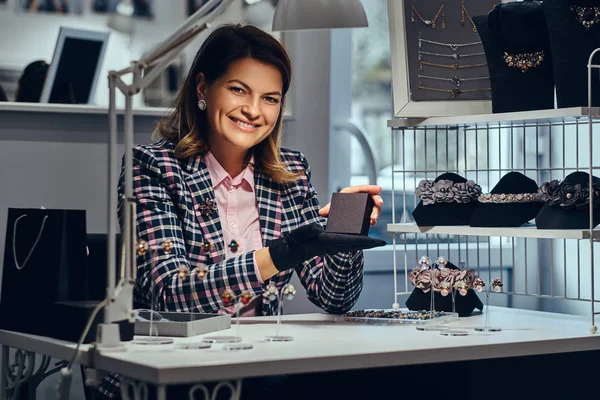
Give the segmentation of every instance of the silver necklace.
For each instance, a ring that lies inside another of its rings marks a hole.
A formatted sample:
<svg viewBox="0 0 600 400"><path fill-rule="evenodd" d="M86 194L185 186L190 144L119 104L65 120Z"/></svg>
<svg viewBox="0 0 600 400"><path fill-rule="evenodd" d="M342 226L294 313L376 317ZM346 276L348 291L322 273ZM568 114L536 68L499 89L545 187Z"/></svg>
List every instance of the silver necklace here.
<svg viewBox="0 0 600 400"><path fill-rule="evenodd" d="M36 239L25 260L22 265L19 265L16 255L16 230L18 221L23 218L27 216L27 213L17 218L14 223L13 232L13 256L15 265L18 271L24 268L36 247L41 237L48 215L44 216L41 227L39 231Z"/></svg>
<svg viewBox="0 0 600 400"><path fill-rule="evenodd" d="M458 88L462 82L478 80L484 80L489 79L489 76L463 78L461 78L454 76L452 78L448 78L429 76L419 74L418 77L419 79L426 78L424 79L429 79L447 81L454 83Z"/></svg>
<svg viewBox="0 0 600 400"><path fill-rule="evenodd" d="M429 55L443 57L458 59L460 58L485 55L485 53L483 52L472 53L462 54L455 53L451 54L446 54L430 52L423 51L419 50L418 52L419 62L422 58L422 55Z"/></svg>
<svg viewBox="0 0 600 400"><path fill-rule="evenodd" d="M423 39L421 36L421 32L419 32L418 46L419 50L422 48L422 44L423 42L440 46L448 47L454 51L457 51L459 48L464 47L478 45L482 43L481 41L465 43L448 43L433 41L434 40Z"/></svg>
<svg viewBox="0 0 600 400"><path fill-rule="evenodd" d="M457 51L459 48L464 47L477 45L481 44L481 41L476 42L464 43L457 44L449 43L438 42L420 38L418 46L420 50L422 47L422 42L428 43L436 45L448 47L454 51Z"/></svg>

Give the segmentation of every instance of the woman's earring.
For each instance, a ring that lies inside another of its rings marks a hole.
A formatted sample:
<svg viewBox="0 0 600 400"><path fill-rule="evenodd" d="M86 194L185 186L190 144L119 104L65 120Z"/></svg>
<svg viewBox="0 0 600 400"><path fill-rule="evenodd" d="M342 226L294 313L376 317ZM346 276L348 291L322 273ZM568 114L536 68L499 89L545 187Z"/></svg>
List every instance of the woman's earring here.
<svg viewBox="0 0 600 400"><path fill-rule="evenodd" d="M203 99L200 99L197 104L199 109L203 111L206 110L207 106L207 102Z"/></svg>

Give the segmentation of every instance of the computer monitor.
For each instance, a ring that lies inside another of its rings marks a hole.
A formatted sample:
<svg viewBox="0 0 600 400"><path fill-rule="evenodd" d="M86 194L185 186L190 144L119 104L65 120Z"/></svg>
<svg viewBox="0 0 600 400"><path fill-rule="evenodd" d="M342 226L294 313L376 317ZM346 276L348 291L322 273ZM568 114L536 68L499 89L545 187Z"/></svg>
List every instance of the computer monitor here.
<svg viewBox="0 0 600 400"><path fill-rule="evenodd" d="M94 31L61 27L56 44L53 56L45 82L40 101L42 103L93 104L96 86L100 72L110 32Z"/></svg>

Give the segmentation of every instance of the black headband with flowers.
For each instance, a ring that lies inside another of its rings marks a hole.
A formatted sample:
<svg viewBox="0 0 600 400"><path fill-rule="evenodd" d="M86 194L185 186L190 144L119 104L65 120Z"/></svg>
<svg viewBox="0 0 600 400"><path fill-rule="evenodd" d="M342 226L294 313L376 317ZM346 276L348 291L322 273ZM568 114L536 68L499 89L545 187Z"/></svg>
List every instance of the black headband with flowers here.
<svg viewBox="0 0 600 400"><path fill-rule="evenodd" d="M429 180L424 180L420 181L418 186L415 191L416 196L420 198L424 205L430 205L438 203L468 203L476 200L480 196L482 191L480 186L476 184L471 180L461 183L457 183L450 180L441 179L436 182Z"/></svg>
<svg viewBox="0 0 600 400"><path fill-rule="evenodd" d="M589 207L590 191L588 183L578 184L574 184L567 182L561 182L557 180L553 180L544 184L539 188L539 192L543 200L547 202L551 205L557 205L564 209L573 209L582 210ZM594 206L600 205L600 185L592 184L593 194L593 202Z"/></svg>

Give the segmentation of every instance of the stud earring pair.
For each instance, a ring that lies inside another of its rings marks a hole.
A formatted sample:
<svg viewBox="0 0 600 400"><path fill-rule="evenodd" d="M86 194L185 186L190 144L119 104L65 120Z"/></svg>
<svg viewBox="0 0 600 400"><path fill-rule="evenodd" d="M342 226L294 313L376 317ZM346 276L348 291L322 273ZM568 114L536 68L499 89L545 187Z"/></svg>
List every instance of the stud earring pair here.
<svg viewBox="0 0 600 400"><path fill-rule="evenodd" d="M203 99L199 99L197 104L198 108L202 111L206 110L207 106L207 102Z"/></svg>

